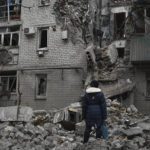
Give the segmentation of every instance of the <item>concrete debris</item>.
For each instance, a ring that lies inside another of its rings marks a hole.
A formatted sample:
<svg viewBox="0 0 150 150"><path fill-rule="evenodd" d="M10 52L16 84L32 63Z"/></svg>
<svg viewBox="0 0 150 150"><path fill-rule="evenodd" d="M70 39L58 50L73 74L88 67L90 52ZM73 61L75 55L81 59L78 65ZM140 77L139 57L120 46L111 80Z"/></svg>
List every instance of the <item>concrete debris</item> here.
<svg viewBox="0 0 150 150"><path fill-rule="evenodd" d="M19 116L18 120L17 119L17 106L12 106L10 107L0 107L0 121L18 121L23 121L27 122L31 120L33 113L33 112L32 108L28 107L21 106L20 109Z"/></svg>
<svg viewBox="0 0 150 150"><path fill-rule="evenodd" d="M138 127L134 127L126 130L121 131L127 136L130 137L142 134L143 132L142 128Z"/></svg>
<svg viewBox="0 0 150 150"><path fill-rule="evenodd" d="M7 121L7 122L0 123L0 134L1 142L0 140L1 149L7 149L14 150L18 149L29 150L69 150L86 150L91 149L96 150L101 149L106 150L126 149L130 150L139 149L149 150L150 148L149 139L150 141L150 136L148 131L150 131L150 116L144 116L137 111L135 111L136 107L132 105L128 107L122 106L120 102L116 99L114 100L108 99L106 100L108 113L107 123L109 136L107 140L102 139L98 140L95 139L95 132L91 132L91 136L88 143L83 145L82 143L85 126L85 121L81 121L77 116L81 116L81 103L74 103L67 107L63 109L59 110L53 110L47 111L43 110L33 111L33 115L31 121L29 122L22 121L18 122ZM72 123L75 127L71 131L69 128Z"/></svg>

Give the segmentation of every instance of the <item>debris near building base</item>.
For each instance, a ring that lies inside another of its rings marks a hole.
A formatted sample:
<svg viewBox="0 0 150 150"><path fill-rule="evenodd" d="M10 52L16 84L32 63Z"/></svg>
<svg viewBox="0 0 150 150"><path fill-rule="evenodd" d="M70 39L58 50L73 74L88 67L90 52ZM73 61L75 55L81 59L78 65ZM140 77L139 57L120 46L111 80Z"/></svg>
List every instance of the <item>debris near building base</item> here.
<svg viewBox="0 0 150 150"><path fill-rule="evenodd" d="M60 110L48 110L50 111L43 110L33 111L33 115L31 120L26 122L13 122L9 121L5 122L4 121L0 123L0 139L1 137L0 144L2 150L8 149L13 150L19 149L28 150L85 150L89 149L96 150L101 148L102 149L114 150L119 149L126 149L130 150L139 149L149 150L150 148L149 140L150 140L150 116L144 116L140 113L138 111L134 105L127 107L122 106L120 102L116 100L106 99L108 115L107 122L109 136L107 140L102 139L98 140L95 139L95 132L92 132L88 143L83 145L82 143L83 139L83 135L85 128L85 122L79 119L77 114L81 115L81 103L74 103L69 106L64 108ZM68 127L69 123L74 123L76 129L70 131L63 129ZM65 120L66 124L62 124Z"/></svg>

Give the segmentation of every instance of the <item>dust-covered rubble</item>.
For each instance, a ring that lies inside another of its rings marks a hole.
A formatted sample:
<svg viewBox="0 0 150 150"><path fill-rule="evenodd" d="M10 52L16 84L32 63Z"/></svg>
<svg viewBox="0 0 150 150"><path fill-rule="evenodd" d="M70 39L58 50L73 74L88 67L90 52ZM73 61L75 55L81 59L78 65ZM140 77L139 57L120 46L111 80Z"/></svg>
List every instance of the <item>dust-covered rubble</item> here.
<svg viewBox="0 0 150 150"><path fill-rule="evenodd" d="M33 111L33 115L31 121L1 121L0 126L0 146L2 150L37 150L85 150L89 149L98 150L99 148L104 149L116 150L121 149L135 150L133 149L149 150L150 148L149 139L150 141L150 120L149 116L145 116L140 113L134 105L126 108L120 102L116 100L106 99L108 115L107 122L109 136L107 140L102 138L97 140L95 138L95 133L91 131L91 136L87 144L82 144L84 130L85 128L85 122L78 116L81 116L81 103L75 103L63 109L59 110L52 110L48 111L44 110ZM58 116L61 114L61 117ZM69 129L65 130L64 128Z"/></svg>

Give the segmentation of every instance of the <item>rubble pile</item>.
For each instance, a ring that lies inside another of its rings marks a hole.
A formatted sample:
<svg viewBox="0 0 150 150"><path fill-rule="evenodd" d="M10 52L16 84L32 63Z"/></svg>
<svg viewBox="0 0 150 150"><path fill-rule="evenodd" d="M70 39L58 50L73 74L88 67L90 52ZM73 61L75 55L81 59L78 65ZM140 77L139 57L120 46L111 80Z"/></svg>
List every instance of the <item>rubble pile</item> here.
<svg viewBox="0 0 150 150"><path fill-rule="evenodd" d="M135 150L133 149L149 150L150 148L149 139L150 141L150 119L148 116L144 116L138 112L137 108L133 105L126 108L121 105L121 103L116 100L107 99L107 106L108 116L107 121L109 136L106 140L102 139L98 140L95 139L95 132L91 131L91 136L88 143L83 145L82 140L85 127L85 123L81 120L80 116L81 110L81 103L75 103L63 109L59 110L47 111L43 110L37 111L33 111L33 116L30 122L24 121L4 121L0 123L0 146L2 150L37 150L84 150L89 149L98 150L99 148L108 149L112 149L116 150L121 149ZM71 125L75 125L75 130L65 130L64 127L73 126Z"/></svg>
<svg viewBox="0 0 150 150"><path fill-rule="evenodd" d="M88 25L90 21L90 18L88 8L88 1L86 0L75 0L77 1L71 0L57 0L54 6L54 9L57 23L61 25L62 30L66 30L69 31L69 36L72 41L74 44L78 41L82 42L87 44L91 39L91 37Z"/></svg>

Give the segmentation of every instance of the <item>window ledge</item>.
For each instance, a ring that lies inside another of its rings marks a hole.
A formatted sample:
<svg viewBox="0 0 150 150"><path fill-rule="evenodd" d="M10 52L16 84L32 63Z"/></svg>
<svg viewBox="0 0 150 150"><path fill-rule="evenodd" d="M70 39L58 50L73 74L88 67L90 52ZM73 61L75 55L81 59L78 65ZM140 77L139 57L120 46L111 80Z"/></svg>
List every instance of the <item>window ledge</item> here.
<svg viewBox="0 0 150 150"><path fill-rule="evenodd" d="M46 100L48 98L45 96L36 96L35 99L38 100Z"/></svg>
<svg viewBox="0 0 150 150"><path fill-rule="evenodd" d="M44 5L40 4L37 6L40 7L50 6L49 2L48 4L42 4Z"/></svg>
<svg viewBox="0 0 150 150"><path fill-rule="evenodd" d="M38 51L48 51L48 48L40 48L38 49L36 50Z"/></svg>

